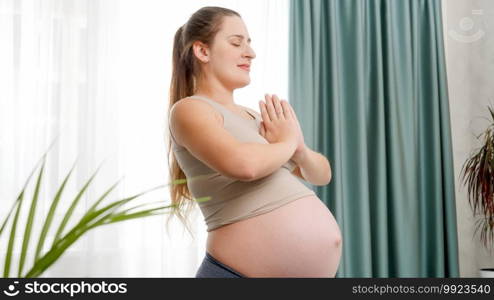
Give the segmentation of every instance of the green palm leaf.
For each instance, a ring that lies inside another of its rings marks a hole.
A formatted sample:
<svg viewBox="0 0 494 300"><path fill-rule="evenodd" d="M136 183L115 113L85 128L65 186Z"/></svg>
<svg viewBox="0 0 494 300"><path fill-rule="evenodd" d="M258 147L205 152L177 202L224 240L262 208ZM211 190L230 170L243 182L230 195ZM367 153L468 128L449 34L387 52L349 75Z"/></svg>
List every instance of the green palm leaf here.
<svg viewBox="0 0 494 300"><path fill-rule="evenodd" d="M74 164L69 172L66 176L58 190L53 201L51 205L46 219L41 232L35 254L35 261L39 258L41 251L44 245L45 240L53 219L54 215L62 194L67 182L73 171L77 163Z"/></svg>
<svg viewBox="0 0 494 300"><path fill-rule="evenodd" d="M21 191L12 206L4 221L3 220L2 225L0 228L0 237L12 213L17 205L21 202L26 188L35 172L38 167L38 165L44 161L46 153L45 153L39 161L38 161L25 182L25 183Z"/></svg>
<svg viewBox="0 0 494 300"><path fill-rule="evenodd" d="M102 163L88 180L72 202L71 206L70 206L65 215L56 233L55 237L54 242L58 241L62 233L72 214L76 206L83 195L93 180L97 173L100 169L102 165Z"/></svg>
<svg viewBox="0 0 494 300"><path fill-rule="evenodd" d="M43 163L39 172L34 193L32 199L28 217L24 233L20 259L18 270L18 277L20 277L25 260L30 239L32 227L34 220L34 216L36 211L37 201L39 196L39 192L43 176L45 165L45 160L43 160Z"/></svg>
<svg viewBox="0 0 494 300"><path fill-rule="evenodd" d="M118 201L106 206L103 208L92 212L88 211L74 227L65 235L58 240L47 253L37 260L31 270L27 272L26 277L34 277L38 276L56 261L64 252L70 246L89 230L104 224L111 215L112 217L112 211L124 204L156 189L164 187L166 185L163 185ZM143 217L153 215L150 213L145 213L140 215ZM104 217L97 219L101 214ZM167 208L166 206L164 207L160 207L159 209ZM133 217L129 217L126 219L131 219ZM108 214L104 215L105 211ZM137 216L133 216L135 219ZM122 222L125 219L121 219Z"/></svg>
<svg viewBox="0 0 494 300"><path fill-rule="evenodd" d="M17 223L19 216L23 200L24 192L24 188L18 197L18 201L16 201L17 207L17 208L14 219L12 224L7 250L4 266L4 272L3 277L9 277L11 261L12 254L13 250L15 234L16 234Z"/></svg>
<svg viewBox="0 0 494 300"><path fill-rule="evenodd" d="M53 242L47 252L43 253L43 249L57 208L61 200L63 192L76 166L76 161L59 187L52 201L37 242L33 264L29 270L25 273L24 277L35 277L40 275L48 268L72 245L84 234L94 228L109 224L166 213L173 205L160 206L152 208L143 208L143 206L162 204L162 201L140 204L126 209L122 209L124 205L131 203L143 195L169 185L162 185L108 204L100 208L97 208L117 186L120 180L107 189L87 210L78 222L64 234L65 229L79 201L89 187L102 165L100 165L79 191L64 215L64 217L57 230ZM0 236L6 227L11 215L15 212L11 227L4 267L4 277L9 277L16 232L23 202L27 186L41 163L41 167L39 170L25 227L17 276L22 277L27 252L29 247L32 229L37 212L36 208L42 186L46 160L47 150L30 174L17 198L7 215L0 228ZM174 180L171 184L182 184L196 177L189 179ZM193 200L201 202L211 199L211 197L204 197Z"/></svg>

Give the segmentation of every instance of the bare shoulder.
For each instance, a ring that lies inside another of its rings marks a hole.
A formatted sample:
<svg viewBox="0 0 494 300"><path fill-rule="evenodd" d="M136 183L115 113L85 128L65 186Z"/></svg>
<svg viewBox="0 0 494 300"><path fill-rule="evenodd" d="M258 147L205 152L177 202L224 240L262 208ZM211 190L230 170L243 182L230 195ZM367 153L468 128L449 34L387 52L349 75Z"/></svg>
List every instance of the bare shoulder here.
<svg viewBox="0 0 494 300"><path fill-rule="evenodd" d="M206 115L207 116L212 116L222 123L223 119L221 114L213 108L210 104L203 101L192 98L183 98L175 103L171 108L170 112L170 116L174 118L171 119L175 119L183 117L189 119L193 117L198 117Z"/></svg>
<svg viewBox="0 0 494 300"><path fill-rule="evenodd" d="M181 135L182 131L179 128L184 128L186 124L205 122L213 122L221 126L223 125L223 119L222 115L206 102L190 98L183 98L175 103L170 110L170 126L175 138L179 144L183 144L180 141L182 140Z"/></svg>
<svg viewBox="0 0 494 300"><path fill-rule="evenodd" d="M187 149L190 154L211 168L228 177L237 178L240 180L247 180L251 178L250 163L246 157L245 152L240 141L235 138L223 125L223 121L221 113L217 112L211 104L200 100L186 98L179 101L170 108L170 129L177 143Z"/></svg>

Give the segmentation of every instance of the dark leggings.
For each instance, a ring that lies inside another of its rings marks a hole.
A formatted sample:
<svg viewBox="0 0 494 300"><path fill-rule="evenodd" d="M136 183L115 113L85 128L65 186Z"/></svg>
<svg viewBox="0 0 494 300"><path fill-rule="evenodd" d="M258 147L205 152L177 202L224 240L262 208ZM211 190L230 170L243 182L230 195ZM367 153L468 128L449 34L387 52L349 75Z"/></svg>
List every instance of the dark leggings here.
<svg viewBox="0 0 494 300"><path fill-rule="evenodd" d="M220 262L207 252L200 266L199 267L195 277L198 278L242 278L247 277L232 268Z"/></svg>

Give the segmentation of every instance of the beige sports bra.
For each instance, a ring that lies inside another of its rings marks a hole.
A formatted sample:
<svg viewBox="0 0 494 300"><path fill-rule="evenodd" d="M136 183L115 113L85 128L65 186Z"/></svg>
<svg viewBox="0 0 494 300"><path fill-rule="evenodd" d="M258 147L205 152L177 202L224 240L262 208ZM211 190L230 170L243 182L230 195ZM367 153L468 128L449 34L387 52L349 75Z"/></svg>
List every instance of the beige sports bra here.
<svg viewBox="0 0 494 300"><path fill-rule="evenodd" d="M208 201L197 202L204 217L208 232L224 225L232 223L268 212L297 199L309 195L316 195L313 191L303 184L300 179L291 173L297 165L290 160L277 170L269 175L257 180L247 182L224 176L215 170L210 168L201 161L189 153L187 149L177 144L169 126L173 150L176 160L188 179L187 184L189 190L194 198L211 197ZM240 142L256 142L266 144L270 143L259 134L259 126L262 119L259 113L249 108L245 108L256 118L251 120L239 116L213 100L200 96L192 96L188 98L207 102L223 116L225 129Z"/></svg>

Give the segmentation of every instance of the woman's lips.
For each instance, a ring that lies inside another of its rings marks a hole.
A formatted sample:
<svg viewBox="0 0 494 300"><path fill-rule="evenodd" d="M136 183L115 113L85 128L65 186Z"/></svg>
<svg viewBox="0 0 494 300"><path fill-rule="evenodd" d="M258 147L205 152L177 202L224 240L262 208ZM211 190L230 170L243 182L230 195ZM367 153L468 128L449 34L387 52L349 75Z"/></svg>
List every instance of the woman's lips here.
<svg viewBox="0 0 494 300"><path fill-rule="evenodd" d="M250 66L244 65L239 65L240 68L247 71L250 71Z"/></svg>

